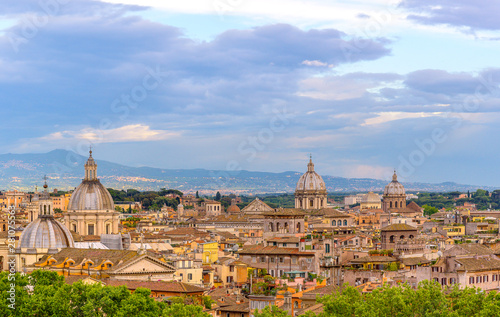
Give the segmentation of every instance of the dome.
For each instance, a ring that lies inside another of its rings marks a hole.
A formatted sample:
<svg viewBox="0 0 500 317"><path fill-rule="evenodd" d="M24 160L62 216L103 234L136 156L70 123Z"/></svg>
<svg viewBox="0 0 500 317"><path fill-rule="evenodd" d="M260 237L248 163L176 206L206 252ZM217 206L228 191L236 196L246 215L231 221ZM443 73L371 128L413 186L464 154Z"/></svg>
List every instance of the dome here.
<svg viewBox="0 0 500 317"><path fill-rule="evenodd" d="M240 212L240 208L236 205L236 199L233 198L231 201L231 205L227 208L227 212L230 213L238 213Z"/></svg>
<svg viewBox="0 0 500 317"><path fill-rule="evenodd" d="M58 251L58 249L69 247L74 247L74 240L69 230L62 224L54 219L53 215L40 215L38 219L28 225L24 230L21 235L19 244L20 248L37 249L48 249L54 253Z"/></svg>
<svg viewBox="0 0 500 317"><path fill-rule="evenodd" d="M380 196L372 192L369 192L369 193L363 196L362 201L364 203L380 203L381 201Z"/></svg>
<svg viewBox="0 0 500 317"><path fill-rule="evenodd" d="M395 171L394 172L392 182L385 186L384 195L405 195L405 191L404 186L400 183L399 183L397 179L397 175Z"/></svg>
<svg viewBox="0 0 500 317"><path fill-rule="evenodd" d="M311 158L308 167L308 171L302 175L297 183L296 187L296 191L321 191L326 193L326 188L325 183L320 175L314 171L314 165Z"/></svg>
<svg viewBox="0 0 500 317"><path fill-rule="evenodd" d="M68 210L109 210L114 211L114 203L112 197L106 188L98 181L90 181L84 180L75 190L72 194L68 206Z"/></svg>
<svg viewBox="0 0 500 317"><path fill-rule="evenodd" d="M90 151L90 155L85 165L85 177L81 184L74 191L71 196L68 207L68 210L109 210L114 211L114 203L112 197L106 188L102 185L97 177L97 165L92 156L92 151Z"/></svg>

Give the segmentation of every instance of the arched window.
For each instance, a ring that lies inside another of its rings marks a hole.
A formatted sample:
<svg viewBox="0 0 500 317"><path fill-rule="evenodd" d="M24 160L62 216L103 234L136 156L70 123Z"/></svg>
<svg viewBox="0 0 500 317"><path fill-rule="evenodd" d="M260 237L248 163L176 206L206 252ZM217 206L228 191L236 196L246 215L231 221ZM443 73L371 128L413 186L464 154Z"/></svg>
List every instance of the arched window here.
<svg viewBox="0 0 500 317"><path fill-rule="evenodd" d="M285 222L284 227L284 232L287 233L289 232L289 227L287 222Z"/></svg>
<svg viewBox="0 0 500 317"><path fill-rule="evenodd" d="M296 226L297 228L297 233L301 233L301 226L300 222L296 224L298 225Z"/></svg>
<svg viewBox="0 0 500 317"><path fill-rule="evenodd" d="M332 226L336 226L336 220L332 220Z"/></svg>
<svg viewBox="0 0 500 317"><path fill-rule="evenodd" d="M392 208L392 200L390 203L390 208Z"/></svg>
<svg viewBox="0 0 500 317"><path fill-rule="evenodd" d="M347 220L344 220L343 222L345 227L346 225L347 227Z"/></svg>
<svg viewBox="0 0 500 317"><path fill-rule="evenodd" d="M402 235L400 237L401 240L405 239L405 237L406 236Z"/></svg>
<svg viewBox="0 0 500 317"><path fill-rule="evenodd" d="M401 200L400 204L400 208L403 208L403 202Z"/></svg>
<svg viewBox="0 0 500 317"><path fill-rule="evenodd" d="M389 239L390 243L394 243L394 240L395 236L393 235L389 237L391 238Z"/></svg>
<svg viewBox="0 0 500 317"><path fill-rule="evenodd" d="M411 235L410 234L409 239L413 239L414 237L415 236Z"/></svg>
<svg viewBox="0 0 500 317"><path fill-rule="evenodd" d="M43 214L46 215L47 208L46 207L48 206L44 205L43 208Z"/></svg>

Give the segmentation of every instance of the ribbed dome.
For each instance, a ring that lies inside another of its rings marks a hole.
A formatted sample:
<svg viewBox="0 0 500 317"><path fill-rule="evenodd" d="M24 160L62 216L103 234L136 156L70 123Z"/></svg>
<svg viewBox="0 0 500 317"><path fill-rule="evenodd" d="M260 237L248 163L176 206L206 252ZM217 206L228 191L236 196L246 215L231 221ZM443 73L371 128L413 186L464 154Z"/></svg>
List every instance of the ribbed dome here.
<svg viewBox="0 0 500 317"><path fill-rule="evenodd" d="M325 183L320 175L314 171L314 165L311 158L308 167L308 171L302 175L297 183L296 191L322 191L326 192L326 188Z"/></svg>
<svg viewBox="0 0 500 317"><path fill-rule="evenodd" d="M20 248L37 249L49 249L49 251L55 252L59 249L69 247L74 247L74 240L69 230L62 224L54 219L53 215L40 215L38 219L28 225L21 234L20 241Z"/></svg>
<svg viewBox="0 0 500 317"><path fill-rule="evenodd" d="M362 201L364 203L380 203L381 201L380 196L372 192L369 192L369 193L363 196Z"/></svg>
<svg viewBox="0 0 500 317"><path fill-rule="evenodd" d="M404 186L400 183L398 181L396 172L394 172L392 180L392 182L385 186L384 195L405 195L405 191Z"/></svg>
<svg viewBox="0 0 500 317"><path fill-rule="evenodd" d="M72 194L68 207L68 210L107 210L114 211L114 203L112 197L108 191L98 180L92 181L84 180L75 190Z"/></svg>
<svg viewBox="0 0 500 317"><path fill-rule="evenodd" d="M90 151L89 157L85 165L85 177L81 184L73 192L68 206L68 210L78 210L76 211L85 210L107 210L114 211L114 203L112 197L108 191L100 182L97 178L97 165L92 156L92 151Z"/></svg>

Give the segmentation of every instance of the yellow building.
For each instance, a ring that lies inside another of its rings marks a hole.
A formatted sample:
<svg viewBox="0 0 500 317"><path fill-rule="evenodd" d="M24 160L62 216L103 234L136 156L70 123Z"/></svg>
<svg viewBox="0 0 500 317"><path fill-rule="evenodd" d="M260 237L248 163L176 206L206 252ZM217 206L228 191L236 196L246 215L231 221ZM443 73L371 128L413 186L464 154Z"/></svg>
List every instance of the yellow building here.
<svg viewBox="0 0 500 317"><path fill-rule="evenodd" d="M443 230L446 231L448 237L452 237L463 236L465 235L465 226L461 225L457 226L447 226L443 227Z"/></svg>
<svg viewBox="0 0 500 317"><path fill-rule="evenodd" d="M208 242L204 243L199 244L202 248L202 261L203 265L208 265L212 264L218 260L218 256L219 246L218 242Z"/></svg>
<svg viewBox="0 0 500 317"><path fill-rule="evenodd" d="M71 193L66 193L68 194L63 194L65 195L51 197L53 202L54 209L59 209L62 211L67 211L68 209L69 202L71 197Z"/></svg>

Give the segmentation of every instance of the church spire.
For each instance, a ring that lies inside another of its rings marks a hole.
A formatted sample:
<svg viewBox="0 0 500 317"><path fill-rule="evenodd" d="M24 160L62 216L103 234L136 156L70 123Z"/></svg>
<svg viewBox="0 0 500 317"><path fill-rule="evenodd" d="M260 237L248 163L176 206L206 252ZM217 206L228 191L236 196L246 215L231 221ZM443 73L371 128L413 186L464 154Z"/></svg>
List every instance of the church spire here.
<svg viewBox="0 0 500 317"><path fill-rule="evenodd" d="M92 156L92 148L90 147L89 153L89 157L86 163L85 164L85 179L83 180L89 181L93 181L97 180L97 173L96 175L97 169L97 165Z"/></svg>
<svg viewBox="0 0 500 317"><path fill-rule="evenodd" d="M308 164L308 172L313 172L314 170L314 165L312 161L312 154L310 154L310 160Z"/></svg>

